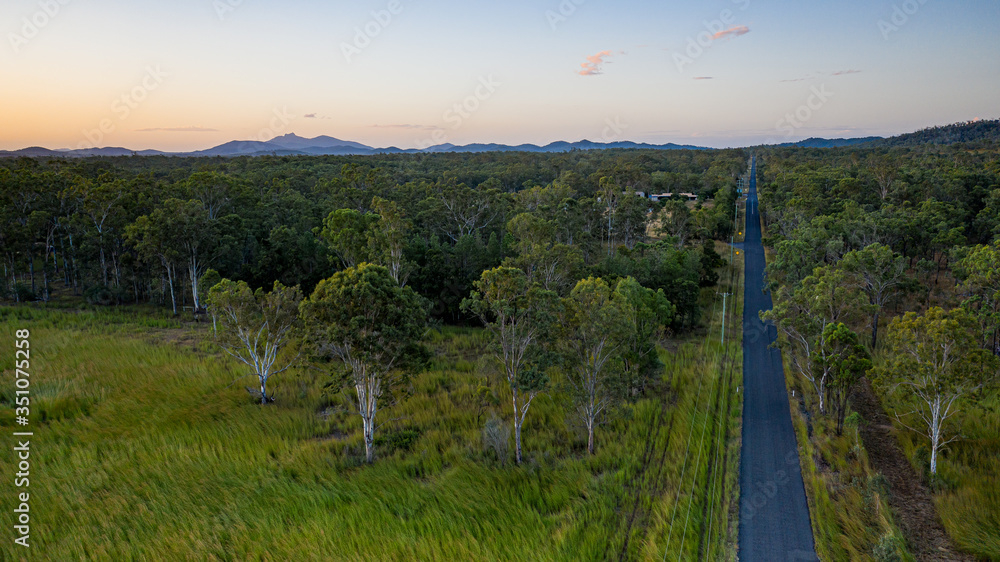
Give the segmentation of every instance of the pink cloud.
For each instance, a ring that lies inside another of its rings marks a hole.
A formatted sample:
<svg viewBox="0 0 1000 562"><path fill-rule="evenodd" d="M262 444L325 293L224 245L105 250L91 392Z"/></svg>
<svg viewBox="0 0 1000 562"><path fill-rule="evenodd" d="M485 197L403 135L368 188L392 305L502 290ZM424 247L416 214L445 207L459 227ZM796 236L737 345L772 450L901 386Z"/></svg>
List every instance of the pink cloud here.
<svg viewBox="0 0 1000 562"><path fill-rule="evenodd" d="M593 55L586 57L587 62L581 64L581 70L577 73L584 76L590 76L602 74L601 65L605 63L605 59L614 56L610 50L605 50Z"/></svg>
<svg viewBox="0 0 1000 562"><path fill-rule="evenodd" d="M692 78L695 80L711 80L715 78L711 76L710 76L700 76Z"/></svg>
<svg viewBox="0 0 1000 562"><path fill-rule="evenodd" d="M744 25L734 26L728 29L720 31L716 33L711 37L714 39L720 39L728 37L734 37L743 35L750 32L750 29Z"/></svg>

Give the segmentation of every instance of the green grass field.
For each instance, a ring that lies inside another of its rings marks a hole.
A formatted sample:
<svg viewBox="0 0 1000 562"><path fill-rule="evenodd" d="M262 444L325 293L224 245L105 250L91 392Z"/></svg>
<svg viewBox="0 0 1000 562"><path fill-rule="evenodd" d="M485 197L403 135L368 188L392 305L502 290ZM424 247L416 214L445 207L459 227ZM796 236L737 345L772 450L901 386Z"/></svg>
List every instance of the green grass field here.
<svg viewBox="0 0 1000 562"><path fill-rule="evenodd" d="M525 425L525 465L502 465L482 447L482 425L489 413L477 402L476 391L485 381L475 368L486 341L483 331L446 328L428 335L436 355L431 368L414 379L411 392L383 415L375 465L364 465L359 419L348 412L343 396L323 393L324 373L305 369L284 373L272 382L278 402L265 407L253 404L244 387L246 372L212 345L207 325L180 322L150 308L77 310L65 306L0 308L0 345L12 351L14 330L31 329L31 551L3 540L0 559L437 560L555 560L654 559L701 556L710 559L734 559L740 407L733 391L741 382L738 353L723 367L718 337L721 312L717 306L711 329L668 344L660 354L667 368L653 391L598 430L597 454L586 456L584 435L564 418L569 410L555 392L534 402ZM0 392L0 422L9 444L15 427L11 376ZM13 458L4 454L0 466L4 480L0 508L10 515L15 506ZM0 368L11 374L13 351L1 353ZM502 392L498 413L509 418ZM738 322L729 335L738 341Z"/></svg>

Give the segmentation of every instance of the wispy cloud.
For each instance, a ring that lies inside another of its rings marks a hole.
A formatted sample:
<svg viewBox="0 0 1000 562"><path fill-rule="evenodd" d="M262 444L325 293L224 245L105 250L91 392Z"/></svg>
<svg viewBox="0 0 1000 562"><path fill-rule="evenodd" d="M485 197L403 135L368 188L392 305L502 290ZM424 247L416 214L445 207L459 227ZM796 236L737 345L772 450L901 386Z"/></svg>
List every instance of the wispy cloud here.
<svg viewBox="0 0 1000 562"><path fill-rule="evenodd" d="M844 75L857 74L862 72L861 70L853 69L848 69L846 70L841 70L832 72L826 71L816 71L806 76L790 79L779 80L779 83L794 82L799 82L813 79L825 76L840 76Z"/></svg>
<svg viewBox="0 0 1000 562"><path fill-rule="evenodd" d="M370 125L371 128L385 128L398 129L419 130L432 131L442 128L440 127L431 125L409 124L392 124L384 125L376 124L374 125Z"/></svg>
<svg viewBox="0 0 1000 562"><path fill-rule="evenodd" d="M581 63L581 70L577 73L584 76L590 76L602 74L602 66L606 61L605 59L609 58L614 54L609 50L605 50L593 55L586 57L587 62Z"/></svg>
<svg viewBox="0 0 1000 562"><path fill-rule="evenodd" d="M218 132L218 129L193 126L187 127L159 127L139 129L136 132Z"/></svg>
<svg viewBox="0 0 1000 562"><path fill-rule="evenodd" d="M698 77L693 77L694 80L712 80L715 78L711 76L696 76Z"/></svg>
<svg viewBox="0 0 1000 562"><path fill-rule="evenodd" d="M319 115L316 113L309 113L304 115L304 118L311 119L332 119L331 117Z"/></svg>
<svg viewBox="0 0 1000 562"><path fill-rule="evenodd" d="M735 26L728 29L720 31L716 33L711 36L716 40L729 37L735 37L743 35L750 32L750 30L747 26L743 25Z"/></svg>

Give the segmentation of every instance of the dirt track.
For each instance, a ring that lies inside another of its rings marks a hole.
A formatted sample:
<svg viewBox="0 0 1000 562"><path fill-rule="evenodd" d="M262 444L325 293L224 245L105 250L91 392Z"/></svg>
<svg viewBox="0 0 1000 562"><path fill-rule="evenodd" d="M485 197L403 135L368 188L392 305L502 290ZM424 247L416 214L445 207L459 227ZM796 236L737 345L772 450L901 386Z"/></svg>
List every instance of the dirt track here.
<svg viewBox="0 0 1000 562"><path fill-rule="evenodd" d="M891 421L881 408L868 381L864 380L851 397L852 406L867 422L861 429L861 436L872 466L887 478L890 490L889 504L913 554L921 561L973 561L972 557L956 551L938 518L931 494L909 463L897 442Z"/></svg>

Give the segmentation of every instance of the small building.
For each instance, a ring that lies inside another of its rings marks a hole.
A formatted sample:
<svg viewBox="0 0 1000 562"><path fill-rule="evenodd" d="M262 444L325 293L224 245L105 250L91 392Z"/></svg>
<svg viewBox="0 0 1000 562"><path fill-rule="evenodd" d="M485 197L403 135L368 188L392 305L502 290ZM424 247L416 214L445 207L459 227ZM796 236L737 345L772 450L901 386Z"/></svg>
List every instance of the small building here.
<svg viewBox="0 0 1000 562"><path fill-rule="evenodd" d="M656 202L674 197L675 193L662 193L660 194L654 194L650 195L650 199ZM692 193L687 192L683 192L676 195L684 198L689 201L697 201L697 195Z"/></svg>

